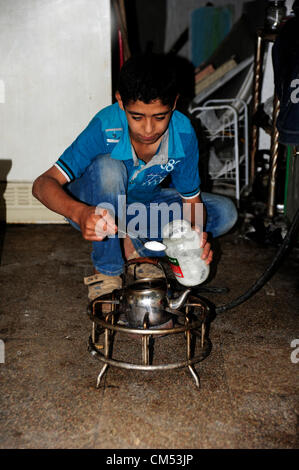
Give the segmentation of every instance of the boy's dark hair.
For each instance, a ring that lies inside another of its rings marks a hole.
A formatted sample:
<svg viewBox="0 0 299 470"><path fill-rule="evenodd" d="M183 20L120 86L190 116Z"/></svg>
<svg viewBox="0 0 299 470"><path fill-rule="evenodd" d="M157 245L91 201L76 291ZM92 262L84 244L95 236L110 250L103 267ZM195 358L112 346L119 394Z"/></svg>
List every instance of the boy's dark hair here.
<svg viewBox="0 0 299 470"><path fill-rule="evenodd" d="M160 99L164 105L173 106L178 93L178 89L176 77L176 72L174 62L171 56L151 53L132 57L127 60L121 69L119 77L118 88L122 101L125 107L130 101L135 101L139 100L147 104L156 99Z"/></svg>

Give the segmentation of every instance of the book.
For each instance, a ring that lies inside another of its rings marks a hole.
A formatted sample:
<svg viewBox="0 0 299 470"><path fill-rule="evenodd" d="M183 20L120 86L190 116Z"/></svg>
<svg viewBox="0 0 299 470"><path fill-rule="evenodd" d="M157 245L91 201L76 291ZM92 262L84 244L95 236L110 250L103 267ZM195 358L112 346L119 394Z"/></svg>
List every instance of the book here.
<svg viewBox="0 0 299 470"><path fill-rule="evenodd" d="M210 64L203 69L195 73L195 83L197 83L212 73L215 72L215 69L213 65L211 64Z"/></svg>
<svg viewBox="0 0 299 470"><path fill-rule="evenodd" d="M237 66L237 62L233 59L230 59L219 67L213 72L195 84L195 94L197 95L203 91L205 89L214 83L228 72L230 71Z"/></svg>

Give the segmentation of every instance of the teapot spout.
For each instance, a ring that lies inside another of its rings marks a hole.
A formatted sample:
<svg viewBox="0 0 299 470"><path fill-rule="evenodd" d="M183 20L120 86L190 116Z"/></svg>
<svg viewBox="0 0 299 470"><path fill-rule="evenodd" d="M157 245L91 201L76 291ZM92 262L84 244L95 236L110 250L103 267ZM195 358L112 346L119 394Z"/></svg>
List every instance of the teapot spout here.
<svg viewBox="0 0 299 470"><path fill-rule="evenodd" d="M191 291L191 289L186 289L181 296L176 299L169 300L169 307L172 309L176 310L180 308L186 299L188 295Z"/></svg>

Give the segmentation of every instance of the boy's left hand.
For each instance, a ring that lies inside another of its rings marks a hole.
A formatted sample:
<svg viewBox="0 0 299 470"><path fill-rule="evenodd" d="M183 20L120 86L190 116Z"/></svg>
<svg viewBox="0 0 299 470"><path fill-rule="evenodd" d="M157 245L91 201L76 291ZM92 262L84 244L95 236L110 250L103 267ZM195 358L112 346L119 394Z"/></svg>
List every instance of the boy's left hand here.
<svg viewBox="0 0 299 470"><path fill-rule="evenodd" d="M211 248L211 244L212 243L208 242L208 233L206 232L202 232L198 227L194 227L195 230L200 234L200 238L201 242L200 247L203 248L202 257L200 258L204 259L207 265L210 264L213 258L213 252Z"/></svg>

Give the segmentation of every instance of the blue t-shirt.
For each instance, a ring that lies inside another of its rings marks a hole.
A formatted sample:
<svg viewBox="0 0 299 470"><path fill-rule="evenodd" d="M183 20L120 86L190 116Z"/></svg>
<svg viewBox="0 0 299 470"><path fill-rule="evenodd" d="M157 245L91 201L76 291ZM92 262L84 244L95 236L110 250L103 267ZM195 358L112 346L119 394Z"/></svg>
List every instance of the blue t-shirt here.
<svg viewBox="0 0 299 470"><path fill-rule="evenodd" d="M184 199L192 198L200 193L200 180L198 170L198 145L195 133L189 119L177 110L173 112L167 131L163 137L156 155L146 164L137 158L131 143L126 115L116 103L105 108L96 114L89 124L77 138L64 152L57 161L55 165L65 176L69 182L81 176L95 157L109 153L111 158L123 161L126 166L128 174L128 195L131 200L146 201L165 178L171 173L172 185Z"/></svg>

